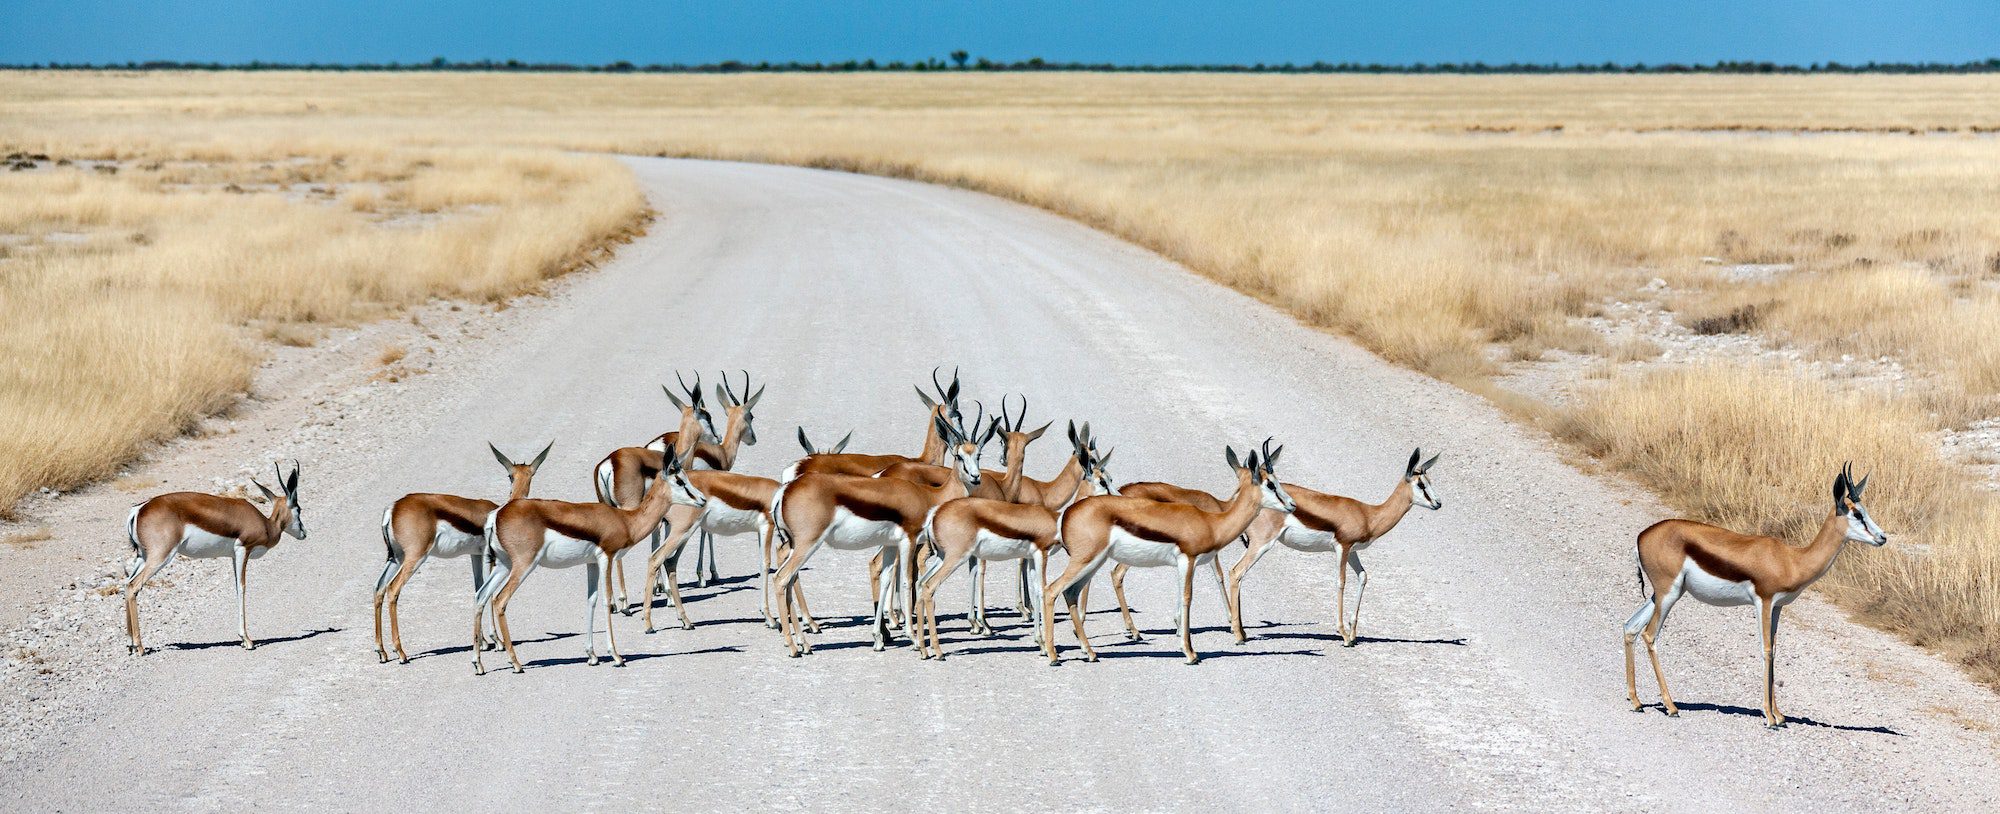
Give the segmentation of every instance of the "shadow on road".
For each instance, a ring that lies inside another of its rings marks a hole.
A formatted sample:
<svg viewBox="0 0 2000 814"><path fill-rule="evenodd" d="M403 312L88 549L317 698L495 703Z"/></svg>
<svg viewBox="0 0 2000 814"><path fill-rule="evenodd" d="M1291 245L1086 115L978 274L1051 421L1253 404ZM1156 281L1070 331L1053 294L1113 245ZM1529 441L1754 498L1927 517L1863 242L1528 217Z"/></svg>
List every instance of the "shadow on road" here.
<svg viewBox="0 0 2000 814"><path fill-rule="evenodd" d="M1442 638L1414 639L1362 636L1357 636L1356 644L1409 644L1467 646L1466 638ZM1333 633L1317 633L1296 632L1269 634L1254 638L1290 639L1339 642L1343 640L1340 635Z"/></svg>
<svg viewBox="0 0 2000 814"><path fill-rule="evenodd" d="M1889 735L1899 737L1908 737L1902 733L1886 726L1863 726L1826 723L1810 718L1788 714L1786 718L1787 725L1794 725L1823 728L1839 731ZM1731 705L1724 705L1696 702L1684 702L1677 705L1682 712L1712 712L1725 715L1764 718L1763 710ZM1642 709L1663 709L1662 704L1645 704Z"/></svg>
<svg viewBox="0 0 2000 814"><path fill-rule="evenodd" d="M412 662L430 657L457 654L470 653L470 645L460 645L433 649L416 654L411 657ZM574 632L563 633L547 632L540 638L515 640L514 644L517 649L523 645L542 643L575 637L582 634ZM488 651L501 653L504 659L504 648Z"/></svg>
<svg viewBox="0 0 2000 814"><path fill-rule="evenodd" d="M733 645L713 647L689 651L661 653L630 653L622 655L626 664L657 658L743 652L741 648ZM563 658L545 658L523 663L525 668L538 668L568 665L587 664L587 657L576 656ZM600 654L598 666L615 666L608 654Z"/></svg>
<svg viewBox="0 0 2000 814"><path fill-rule="evenodd" d="M344 628L327 628L308 631L290 636L254 640L258 649L268 645L302 641L326 634L341 632ZM219 641L193 643L189 642L167 644L164 648L175 650L198 650L222 647L240 647L241 641L237 639Z"/></svg>

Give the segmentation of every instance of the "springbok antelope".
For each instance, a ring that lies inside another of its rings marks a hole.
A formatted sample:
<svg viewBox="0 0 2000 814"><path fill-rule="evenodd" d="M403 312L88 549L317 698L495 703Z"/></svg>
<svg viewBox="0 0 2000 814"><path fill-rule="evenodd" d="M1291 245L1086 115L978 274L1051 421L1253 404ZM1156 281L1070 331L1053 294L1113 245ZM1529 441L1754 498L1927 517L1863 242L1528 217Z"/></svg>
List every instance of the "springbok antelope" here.
<svg viewBox="0 0 2000 814"><path fill-rule="evenodd" d="M497 566L482 586L476 599L472 641L476 674L485 674L480 648L482 613L490 606L495 626L516 674L523 670L507 625L506 611L509 601L525 578L538 567L563 568L586 566L586 655L589 665L597 664L594 609L602 595L610 654L615 664L624 665L615 643L614 609L609 592L601 584L617 554L635 545L661 522L670 504L701 506L706 500L684 477L685 458L670 458L637 507L628 509L597 503L578 503L538 499L511 500L485 519L486 545L497 552Z"/></svg>
<svg viewBox="0 0 2000 814"><path fill-rule="evenodd" d="M1208 559L1243 534L1262 508L1288 513L1295 505L1275 475L1274 463L1283 448L1272 450L1267 439L1260 455L1254 451L1242 462L1232 448L1226 449L1225 460L1239 478L1236 491L1219 514L1191 506L1120 495L1091 496L1067 508L1059 519L1059 538L1071 557L1063 573L1049 583L1041 599L1043 647L1051 665L1058 662L1058 649L1053 636L1051 615L1055 596L1062 595L1066 601L1076 636L1089 661L1097 658L1088 640L1078 599L1092 576L1107 559L1142 567L1175 566L1181 578L1180 636L1183 651L1190 665L1200 662L1192 643L1190 611L1194 571L1202 560Z"/></svg>
<svg viewBox="0 0 2000 814"><path fill-rule="evenodd" d="M662 469L662 461L669 453L684 460L699 455L703 440L714 436L712 416L702 398L699 372L691 388L676 370L677 381L686 397L685 401L664 385L661 389L680 414L678 429L661 434L643 447L628 447L615 450L593 468L593 481L599 501L615 507L635 504L646 490L647 484ZM617 601L622 608L626 603L626 588L621 555L613 564ZM657 530L648 537L651 547L657 551L660 541ZM733 463L734 449L729 454Z"/></svg>
<svg viewBox="0 0 2000 814"><path fill-rule="evenodd" d="M299 467L296 461L289 477L274 465L283 494L277 494L252 479L270 505L268 514L261 514L249 500L191 492L176 492L160 495L132 507L126 525L132 555L127 564L128 581L123 590L129 638L128 654L144 655L136 598L148 579L179 556L201 559L231 557L239 609L239 636L245 650L256 646L247 629L247 562L265 555L286 533L302 541L306 536L298 495Z"/></svg>
<svg viewBox="0 0 2000 814"><path fill-rule="evenodd" d="M382 532L388 558L379 578L373 597L374 628L379 662L387 662L389 658L383 635L383 618L386 605L391 641L400 664L410 662L401 642L398 605L401 590L429 557L470 558L475 594L484 583L490 553L484 548L484 520L500 506L492 501L433 493L412 493L399 498L383 513ZM489 448L506 472L510 483L509 501L527 497L533 476L552 449L552 442L528 463L515 462L489 443ZM482 646L491 648L495 643L483 641Z"/></svg>
<svg viewBox="0 0 2000 814"><path fill-rule="evenodd" d="M1305 552L1339 552L1338 629L1345 646L1354 647L1358 636L1358 617L1368 578L1359 555L1398 524L1414 504L1430 510L1442 509L1442 502L1434 496L1427 474L1439 458L1438 453L1423 461L1420 449L1414 450L1398 483L1382 503L1370 505L1351 498L1327 494L1289 483L1284 485L1297 504L1297 510L1286 515L1267 514L1254 523L1248 537L1249 549L1230 571L1227 593L1233 633L1238 644L1246 640L1241 614L1241 585L1245 576L1275 542L1294 550ZM1356 601L1351 617L1345 602L1348 570L1359 578Z"/></svg>
<svg viewBox="0 0 2000 814"><path fill-rule="evenodd" d="M873 646L878 652L886 648L890 637L887 610L898 584L914 586L914 566L906 578L897 569L904 563L914 563L914 543L930 510L946 501L963 497L980 482L979 455L982 444L992 436L991 427L978 439L969 437L942 415L933 419L936 431L951 441L948 450L960 478L937 489L910 480L815 473L802 476L780 487L772 514L781 543L789 549L772 585L780 603L779 622L791 657L810 652L810 642L803 642L792 607L792 590L801 568L823 544L839 549L880 552L881 558L874 572Z"/></svg>
<svg viewBox="0 0 2000 814"><path fill-rule="evenodd" d="M760 400L766 385L751 391L751 379L747 370L742 370L743 384L741 394L730 388L726 370L721 373L722 381L715 386L716 399L724 406L725 428L719 442L704 441L697 445L696 454L691 471L703 467L716 470L733 470L741 446L757 444L757 439L752 421L755 404ZM713 535L705 526L699 533L694 570L698 587L706 587L710 581L719 579L713 545ZM663 452L672 445L663 438L648 447ZM655 543L665 538L656 534Z"/></svg>
<svg viewBox="0 0 2000 814"><path fill-rule="evenodd" d="M1795 547L1775 537L1742 534L1711 525L1680 519L1662 521L1642 531L1636 541L1641 594L1650 582L1651 594L1624 625L1624 646L1628 695L1634 711L1643 711L1636 687L1633 639L1643 637L1667 716L1677 717L1680 711L1671 697L1655 647L1670 610L1681 596L1690 595L1702 603L1716 606L1759 605L1766 671L1763 701L1767 727L1784 727L1786 719L1776 706L1773 652L1781 610L1827 572L1848 540L1880 548L1889 540L1860 502L1868 479L1852 481L1851 464L1844 467L1833 482L1833 508L1807 546Z"/></svg>
<svg viewBox="0 0 2000 814"><path fill-rule="evenodd" d="M697 509L681 506L670 507L666 519L665 543L649 557L644 578L649 581L664 567L669 598L680 618L683 629L691 629L693 625L686 613L678 589L676 562L688 536L695 530L722 536L757 533L763 557L760 573L764 597L765 626L777 628L770 595L771 575L775 562L771 509L779 484L772 479L719 470L698 470L685 473L691 484L709 499L703 508ZM816 633L818 628L805 604L802 588L796 581L793 586L808 628ZM651 618L653 601L644 601L644 621L647 634L656 631Z"/></svg>
<svg viewBox="0 0 2000 814"><path fill-rule="evenodd" d="M1207 512L1218 513L1224 511L1225 501L1206 491L1160 482L1134 482L1121 487L1116 494L1160 502L1190 505ZM1133 619L1123 586L1125 578L1131 569L1130 565L1119 563L1112 570L1111 579L1122 620L1126 627L1128 640L1136 642L1144 639ZM1219 556L1209 560L1219 594L1227 605L1227 593ZM1080 596L1080 603L1088 610L1088 585ZM1176 626L1180 624L1177 617Z"/></svg>
<svg viewBox="0 0 2000 814"><path fill-rule="evenodd" d="M941 385L937 377L939 369L933 369L932 380L939 397L934 400L919 387L915 390L927 409L923 445L917 457L886 454L876 455L844 452L852 432L829 451L819 451L810 443L801 427L797 437L807 456L785 469L779 478L781 485L805 474L837 474L872 476L895 464L911 462L950 466L947 445L934 430L937 421L941 419L961 428L965 426L958 402L960 383L956 368L950 386Z"/></svg>
<svg viewBox="0 0 2000 814"><path fill-rule="evenodd" d="M686 406L676 398L674 402L683 412L682 429L660 435L645 446L616 449L594 468L594 483L599 501L615 506L635 505L651 479L657 475L669 450L683 455L690 450L679 442L690 431L686 429L690 409L698 420L709 414L698 397L699 377L691 394ZM729 388L726 371L715 388L716 400L724 406L725 428L718 442L701 440L692 447L693 465L703 465L716 470L732 470L741 446L756 444L752 411L765 390L761 387L751 394L749 374L745 370L742 395ZM704 530L698 540L696 569L698 584L704 586L716 575L710 534ZM629 612L621 560L619 570L617 600ZM666 538L662 531L655 531L649 538L649 549L657 554ZM665 586L656 584L651 590L654 595L666 592ZM669 509L669 524L679 510ZM708 570L706 574L701 571L705 560Z"/></svg>
<svg viewBox="0 0 2000 814"><path fill-rule="evenodd" d="M1072 446L1072 463L1078 472L1062 505L1053 512L1043 504L970 497L949 501L932 511L921 532L920 542L937 550L941 561L927 565L914 609L918 622L913 638L921 658L943 657L937 633L935 593L959 567L978 563L982 568L987 561L1016 559L1027 563L1026 578L1038 589L1046 575L1048 555L1057 544L1058 512L1069 504L1098 493L1112 492L1105 464L1111 455L1097 456L1087 426L1081 436L1072 422L1068 430ZM973 600L968 618L972 633L990 632L982 620L984 600L981 587L975 579ZM1040 633L1039 621L1031 611L1027 614L1031 628ZM1031 591L1030 601L1040 598Z"/></svg>

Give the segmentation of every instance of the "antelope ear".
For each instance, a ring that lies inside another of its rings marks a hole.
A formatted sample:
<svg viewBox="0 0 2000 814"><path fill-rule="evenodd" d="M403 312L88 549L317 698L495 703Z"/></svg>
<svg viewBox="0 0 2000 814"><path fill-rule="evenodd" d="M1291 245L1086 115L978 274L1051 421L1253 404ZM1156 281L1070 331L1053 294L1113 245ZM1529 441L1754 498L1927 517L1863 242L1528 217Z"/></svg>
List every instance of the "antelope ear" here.
<svg viewBox="0 0 2000 814"><path fill-rule="evenodd" d="M496 446L489 441L489 448L494 456L502 466L510 469L514 464L514 462L498 450Z"/></svg>
<svg viewBox="0 0 2000 814"><path fill-rule="evenodd" d="M1260 466L1259 455L1256 451L1251 451L1244 463L1244 467L1250 475L1253 483L1261 483L1262 475L1262 467Z"/></svg>
<svg viewBox="0 0 2000 814"><path fill-rule="evenodd" d="M1832 487L1834 502L1834 510L1837 515L1847 515L1846 500L1850 492L1846 471L1842 471L1836 478Z"/></svg>
<svg viewBox="0 0 2000 814"><path fill-rule="evenodd" d="M262 484L253 477L251 481L260 491L266 501L274 501L277 495L271 490Z"/></svg>
<svg viewBox="0 0 2000 814"><path fill-rule="evenodd" d="M1418 466L1421 456L1421 448L1417 448L1413 452L1406 465L1406 477L1418 473Z"/></svg>
<svg viewBox="0 0 2000 814"><path fill-rule="evenodd" d="M954 378L945 395L948 401L956 402L960 392L960 383L957 377L957 372L955 368Z"/></svg>
<svg viewBox="0 0 2000 814"><path fill-rule="evenodd" d="M663 384L661 386L664 393L677 410L686 410L688 406L669 388Z"/></svg>
<svg viewBox="0 0 2000 814"><path fill-rule="evenodd" d="M797 440L801 446L808 455L816 453L816 451L803 430L801 425L797 430Z"/></svg>
<svg viewBox="0 0 2000 814"><path fill-rule="evenodd" d="M1849 493L1852 500L1857 503L1862 500L1862 496L1869 479L1872 475L1864 476L1858 481L1852 482Z"/></svg>
<svg viewBox="0 0 2000 814"><path fill-rule="evenodd" d="M1052 421L1045 424L1041 427L1027 434L1028 441L1034 441L1039 439L1053 423Z"/></svg>
<svg viewBox="0 0 2000 814"><path fill-rule="evenodd" d="M552 450L553 442L551 440L545 447L533 460L530 464L531 472L538 470Z"/></svg>
<svg viewBox="0 0 2000 814"><path fill-rule="evenodd" d="M715 395L717 402L726 406L734 406L734 402L721 383L718 383L714 388Z"/></svg>
<svg viewBox="0 0 2000 814"><path fill-rule="evenodd" d="M294 468L292 472L285 482L284 488L288 498L294 498L297 494L300 476L300 468L295 460Z"/></svg>
<svg viewBox="0 0 2000 814"><path fill-rule="evenodd" d="M1226 446L1225 462L1233 469L1238 469L1242 468L1238 457L1233 448Z"/></svg>
<svg viewBox="0 0 2000 814"><path fill-rule="evenodd" d="M1441 456L1441 452L1433 455L1418 468L1418 472L1422 474L1427 474L1428 472Z"/></svg>
<svg viewBox="0 0 2000 814"><path fill-rule="evenodd" d="M920 386L913 386L918 396L928 408L935 409L937 406L936 402L922 390Z"/></svg>
<svg viewBox="0 0 2000 814"><path fill-rule="evenodd" d="M1281 444L1280 446L1269 452L1265 460L1265 464L1266 468L1274 467L1284 448Z"/></svg>
<svg viewBox="0 0 2000 814"><path fill-rule="evenodd" d="M1107 451L1097 458L1097 464L1100 466L1108 465L1108 461L1111 459L1112 455L1115 451L1115 447Z"/></svg>
<svg viewBox="0 0 2000 814"><path fill-rule="evenodd" d="M1073 447L1080 446L1078 441L1077 428L1074 420L1072 419L1067 422L1067 436Z"/></svg>
<svg viewBox="0 0 2000 814"><path fill-rule="evenodd" d="M755 394L751 395L748 400L744 405L745 410L754 409L761 397L767 385L759 387Z"/></svg>
<svg viewBox="0 0 2000 814"><path fill-rule="evenodd" d="M933 421L933 428L939 437L949 443L955 439L956 435L955 429L948 420L941 416L934 416Z"/></svg>
<svg viewBox="0 0 2000 814"><path fill-rule="evenodd" d="M852 436L852 430L846 435L833 447L832 452L837 454L841 452L847 447Z"/></svg>

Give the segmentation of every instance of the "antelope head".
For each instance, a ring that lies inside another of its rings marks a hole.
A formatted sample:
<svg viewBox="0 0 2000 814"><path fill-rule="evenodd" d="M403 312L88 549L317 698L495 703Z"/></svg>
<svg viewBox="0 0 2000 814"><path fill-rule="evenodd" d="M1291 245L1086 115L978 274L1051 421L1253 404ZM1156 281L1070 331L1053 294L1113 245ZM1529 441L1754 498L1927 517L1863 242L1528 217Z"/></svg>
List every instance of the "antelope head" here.
<svg viewBox="0 0 2000 814"><path fill-rule="evenodd" d="M1088 422L1084 424L1080 432L1073 422L1069 425L1069 437L1073 445L1073 454L1082 472L1082 482L1094 488L1096 494L1115 494L1108 472L1108 462L1116 448L1106 451L1100 455L1096 450L1095 439L1091 437Z"/></svg>
<svg viewBox="0 0 2000 814"><path fill-rule="evenodd" d="M1247 459L1240 461L1232 448L1226 448L1226 463L1240 473L1239 477L1248 481L1250 486L1258 490L1260 503L1263 508L1289 513L1295 510L1296 505L1274 473L1275 459L1282 453L1282 446L1272 450L1271 439L1267 438L1260 450L1252 451Z"/></svg>
<svg viewBox="0 0 2000 814"><path fill-rule="evenodd" d="M671 503L692 506L698 508L704 506L707 499L705 495L694 487L686 476L687 465L692 458L692 449L687 456L666 455L664 459L662 472L660 478L671 480Z"/></svg>
<svg viewBox="0 0 2000 814"><path fill-rule="evenodd" d="M726 371L722 374L722 382L715 386L715 393L725 412L725 430L721 443L726 449L734 439L740 438L742 444L755 445L757 440L753 424L753 411L765 388L760 386L753 394L749 374L743 370L743 385L740 393L730 387Z"/></svg>
<svg viewBox="0 0 2000 814"><path fill-rule="evenodd" d="M299 540L305 539L307 534L303 524L302 508L299 504L298 493L300 466L295 459L292 473L287 477L278 464L274 462L274 472L281 486L282 495L275 493L253 478L252 482L272 506L269 516L274 524L281 526L283 532Z"/></svg>
<svg viewBox="0 0 2000 814"><path fill-rule="evenodd" d="M1442 508L1442 502L1434 496L1428 477L1428 472L1442 454L1435 454L1428 459L1421 462L1421 449L1417 448L1410 457L1403 478L1422 498L1417 504L1434 511Z"/></svg>
<svg viewBox="0 0 2000 814"><path fill-rule="evenodd" d="M507 473L510 485L525 495L525 485L529 483L552 449L552 441L529 462L525 463L516 462L500 451L489 441L489 449Z"/></svg>
<svg viewBox="0 0 2000 814"><path fill-rule="evenodd" d="M941 416L961 427L965 426L958 402L960 387L959 373L956 367L948 387L941 382L938 375L942 366L937 366L932 373L932 383L937 396L935 400L919 386L915 388L918 396L930 411L933 417Z"/></svg>
<svg viewBox="0 0 2000 814"><path fill-rule="evenodd" d="M998 430L998 421L986 422L982 404L973 425L975 430L970 434L941 416L935 416L933 420L935 431L946 441L953 468L968 489L978 486L981 481L980 455L983 448L994 436ZM978 429L982 423L986 426L982 432Z"/></svg>
<svg viewBox="0 0 2000 814"><path fill-rule="evenodd" d="M676 376L686 400L662 384L663 391L674 406L682 412L682 431L686 432L690 421L699 428L703 435L700 440L718 444L720 437L714 427L712 417L706 406L700 388L701 382L698 372L691 388L677 370Z"/></svg>
<svg viewBox="0 0 2000 814"><path fill-rule="evenodd" d="M1003 396L1002 411L995 420L1003 458L1003 468L1010 473L1020 473L1028 445L1042 436L1053 422L1049 422L1031 431L1024 431L1028 403L1025 394L1018 415L1009 417L1008 412L1007 396Z"/></svg>
<svg viewBox="0 0 2000 814"><path fill-rule="evenodd" d="M1847 517L1848 524L1844 539L1878 547L1885 545L1888 541L1887 535L1873 520L1861 503L1863 491L1869 478L1865 475L1857 482L1852 479L1851 462L1845 465L1833 484L1834 515Z"/></svg>

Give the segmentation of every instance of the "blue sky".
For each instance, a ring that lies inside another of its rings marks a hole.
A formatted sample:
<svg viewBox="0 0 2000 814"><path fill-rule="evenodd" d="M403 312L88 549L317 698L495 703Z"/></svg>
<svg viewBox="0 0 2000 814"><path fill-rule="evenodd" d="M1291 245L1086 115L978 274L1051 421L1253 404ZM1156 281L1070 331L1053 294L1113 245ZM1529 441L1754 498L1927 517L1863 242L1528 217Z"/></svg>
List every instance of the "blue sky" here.
<svg viewBox="0 0 2000 814"><path fill-rule="evenodd" d="M1819 61L1965 61L2000 56L2000 1L1774 0L1627 2L1623 0L1406 0L1402 2L1157 2L865 1L572 2L375 0L68 0L9 0L0 20L0 63L145 61L420 62L434 57L591 63L629 60L639 63L940 58L959 47L990 58L1129 63L1380 62L1705 62L1734 59L1803 63Z"/></svg>

